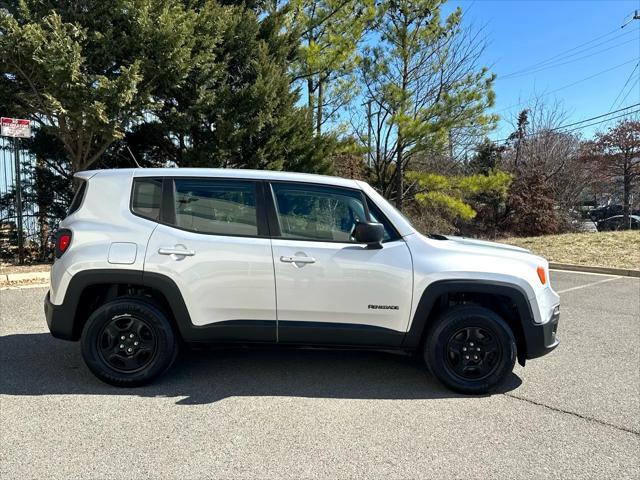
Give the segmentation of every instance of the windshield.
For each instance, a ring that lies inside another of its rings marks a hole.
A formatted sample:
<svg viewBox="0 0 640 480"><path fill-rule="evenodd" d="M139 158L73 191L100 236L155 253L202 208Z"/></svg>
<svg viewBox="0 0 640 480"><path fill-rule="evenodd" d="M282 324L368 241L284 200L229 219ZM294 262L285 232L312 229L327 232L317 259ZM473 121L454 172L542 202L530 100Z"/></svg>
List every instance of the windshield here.
<svg viewBox="0 0 640 480"><path fill-rule="evenodd" d="M389 205L391 209L393 209L396 213L398 215L410 226L415 229L415 228L412 223L406 215L396 208L394 204L383 197L381 196L385 202Z"/></svg>

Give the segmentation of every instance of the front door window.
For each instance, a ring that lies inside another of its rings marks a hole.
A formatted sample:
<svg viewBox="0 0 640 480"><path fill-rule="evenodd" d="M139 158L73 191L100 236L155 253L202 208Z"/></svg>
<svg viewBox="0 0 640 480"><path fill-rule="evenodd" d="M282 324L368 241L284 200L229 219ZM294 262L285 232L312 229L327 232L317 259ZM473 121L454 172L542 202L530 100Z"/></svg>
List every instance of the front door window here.
<svg viewBox="0 0 640 480"><path fill-rule="evenodd" d="M362 196L359 192L335 188L281 184L272 185L280 229L282 238L339 242L349 243L355 241L352 236L356 223L366 221L366 213Z"/></svg>

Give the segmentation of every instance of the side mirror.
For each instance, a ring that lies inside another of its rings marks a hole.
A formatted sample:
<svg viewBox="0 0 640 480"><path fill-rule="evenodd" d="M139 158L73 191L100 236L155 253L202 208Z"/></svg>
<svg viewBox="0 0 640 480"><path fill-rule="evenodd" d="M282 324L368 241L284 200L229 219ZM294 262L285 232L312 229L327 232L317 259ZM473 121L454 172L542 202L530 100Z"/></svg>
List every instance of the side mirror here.
<svg viewBox="0 0 640 480"><path fill-rule="evenodd" d="M354 231L354 237L357 242L367 244L368 248L383 248L381 243L384 237L384 227L381 223L361 222L357 222Z"/></svg>

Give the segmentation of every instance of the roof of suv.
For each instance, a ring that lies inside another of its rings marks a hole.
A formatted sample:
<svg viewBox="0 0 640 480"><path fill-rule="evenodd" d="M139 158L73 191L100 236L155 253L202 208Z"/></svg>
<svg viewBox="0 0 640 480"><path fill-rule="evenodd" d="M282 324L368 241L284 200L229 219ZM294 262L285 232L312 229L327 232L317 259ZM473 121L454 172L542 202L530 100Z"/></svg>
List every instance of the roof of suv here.
<svg viewBox="0 0 640 480"><path fill-rule="evenodd" d="M88 179L97 174L101 176L109 176L160 177L164 176L179 177L219 177L258 180L274 180L304 182L347 187L360 189L358 183L354 180L331 176L299 173L279 171L236 169L208 168L132 168L130 169L119 169L91 170L76 173L76 177Z"/></svg>
<svg viewBox="0 0 640 480"><path fill-rule="evenodd" d="M409 221L368 184L362 181L329 176L277 171L232 169L186 168L132 168L126 169L89 170L76 173L74 176L87 180L97 175L108 182L112 179L117 185L133 177L209 177L230 178L254 180L266 180L299 182L321 184L361 190L365 192L391 221L402 237L417 232Z"/></svg>

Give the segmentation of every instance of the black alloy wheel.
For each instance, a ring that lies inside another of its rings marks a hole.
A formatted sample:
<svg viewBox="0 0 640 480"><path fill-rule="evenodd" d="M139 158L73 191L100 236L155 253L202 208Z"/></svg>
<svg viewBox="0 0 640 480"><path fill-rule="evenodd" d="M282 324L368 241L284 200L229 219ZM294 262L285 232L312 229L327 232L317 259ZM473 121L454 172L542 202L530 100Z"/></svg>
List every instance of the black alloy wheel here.
<svg viewBox="0 0 640 480"><path fill-rule="evenodd" d="M116 371L129 373L144 369L153 359L157 352L157 344L156 337L151 326L142 319L125 314L112 318L103 328L98 338L98 351L103 360Z"/></svg>
<svg viewBox="0 0 640 480"><path fill-rule="evenodd" d="M461 329L451 335L447 344L447 364L453 373L466 380L481 380L491 375L501 363L502 349L497 339L497 335L488 329L477 326L469 326Z"/></svg>

